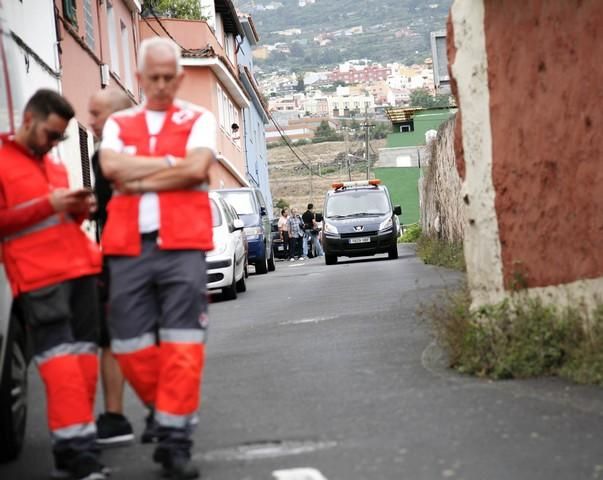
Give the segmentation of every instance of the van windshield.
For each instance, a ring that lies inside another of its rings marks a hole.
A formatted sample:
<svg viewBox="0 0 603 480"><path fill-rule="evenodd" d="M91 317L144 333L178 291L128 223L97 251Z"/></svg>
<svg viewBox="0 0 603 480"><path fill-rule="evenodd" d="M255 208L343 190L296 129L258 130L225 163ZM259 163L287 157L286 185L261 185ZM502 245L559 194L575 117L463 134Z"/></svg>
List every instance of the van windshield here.
<svg viewBox="0 0 603 480"><path fill-rule="evenodd" d="M390 213L390 204L386 194L383 190L358 190L356 191L348 191L337 193L328 197L326 208L326 217L331 218L339 218L357 216L381 216Z"/></svg>
<svg viewBox="0 0 603 480"><path fill-rule="evenodd" d="M239 192L235 191L231 191L227 192L221 192L228 202L235 208L236 212L240 215L250 215L256 213L252 197L252 193L248 191L243 191Z"/></svg>

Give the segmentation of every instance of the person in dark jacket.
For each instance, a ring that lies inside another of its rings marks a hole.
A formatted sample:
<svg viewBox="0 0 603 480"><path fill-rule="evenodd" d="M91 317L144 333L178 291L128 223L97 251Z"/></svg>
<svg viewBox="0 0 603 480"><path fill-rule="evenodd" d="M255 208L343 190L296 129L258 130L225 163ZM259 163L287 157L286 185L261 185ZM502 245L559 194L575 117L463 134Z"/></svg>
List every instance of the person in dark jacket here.
<svg viewBox="0 0 603 480"><path fill-rule="evenodd" d="M97 444L102 445L115 445L129 443L134 439L133 430L130 423L123 414L123 399L125 380L118 363L110 349L110 340L107 326L106 313L107 308L109 276L106 262L104 262L102 272L99 278L99 292L100 332L99 345L101 349L101 377L104 399L105 412L99 415L96 422L97 426ZM98 141L102 136L102 132L106 119L114 112L132 107L132 101L123 91L103 89L97 92L90 98L89 105L90 125ZM94 178L94 191L97 198L98 208L93 218L96 223L96 236L99 243L102 230L107 218L107 205L112 195L111 183L103 176L100 166L98 149L94 154L91 161Z"/></svg>

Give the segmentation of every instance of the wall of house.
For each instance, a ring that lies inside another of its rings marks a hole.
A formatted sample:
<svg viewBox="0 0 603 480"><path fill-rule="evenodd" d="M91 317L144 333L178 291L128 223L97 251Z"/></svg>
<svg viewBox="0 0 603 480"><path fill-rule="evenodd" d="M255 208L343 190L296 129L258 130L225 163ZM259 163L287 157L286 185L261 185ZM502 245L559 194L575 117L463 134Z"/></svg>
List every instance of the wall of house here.
<svg viewBox="0 0 603 480"><path fill-rule="evenodd" d="M93 133L88 127L89 118L88 107L90 96L103 87L101 80L101 64L109 65L110 75L106 87L120 89L126 92L134 99L139 99L136 75L136 56L138 45L138 12L134 14L125 0L116 0L112 2L113 14L108 16L108 3L89 2L90 14L87 18L83 0L76 0L76 22L71 22L63 10L63 2L54 2L58 10L61 54L60 59L62 70L61 84L62 92L75 108L76 117L70 124L67 131L68 139L60 145L60 150L68 169L71 185L82 186L84 177L90 177L90 165L85 161L86 153L91 156L94 149ZM113 48L111 48L110 33L115 33ZM122 24L125 28L125 35L122 39ZM112 21L113 29L109 28L108 20ZM83 130L80 136L80 126ZM84 150L81 145L87 145Z"/></svg>
<svg viewBox="0 0 603 480"><path fill-rule="evenodd" d="M603 138L598 132L603 116L600 106L603 68L592 60L603 54L599 25L603 22L603 3L597 0L568 0L562 3L527 0L521 4L491 0L456 0L451 9L449 31L451 72L454 77L453 85L462 113L462 136L458 145L463 160L460 166L468 223L465 232L465 248L470 286L475 304L497 301L507 296L517 278L528 287L528 292L554 302L584 301L591 304L603 290L603 251L600 247L603 230L603 174L600 166Z"/></svg>
<svg viewBox="0 0 603 480"><path fill-rule="evenodd" d="M2 2L2 13L7 29L19 38L25 45L20 45L13 37L4 37L8 41L4 48L10 51L13 61L10 66L11 89L16 117L16 126L21 123L21 113L25 103L33 93L40 88L60 89L59 75L60 71L57 59L56 40L53 0L41 0L34 5L30 2L23 3L14 1ZM32 50L36 56L31 55Z"/></svg>
<svg viewBox="0 0 603 480"><path fill-rule="evenodd" d="M266 144L266 134L265 130L264 117L258 110L256 103L252 101L250 107L244 110L245 142L246 172L251 184L260 188L267 205L272 205L272 196L269 183L268 158ZM245 67L251 72L253 72L253 59L251 46L248 39L244 38L238 53L238 61L240 66ZM255 92L249 90L247 94L251 97L255 96ZM272 208L269 208L269 215L272 216Z"/></svg>
<svg viewBox="0 0 603 480"><path fill-rule="evenodd" d="M218 104L218 86L223 94L226 91L209 67L185 67L185 76L179 91L178 96L182 99L203 107L210 111L215 115L218 126L217 150L218 156L224 158L229 165L237 169L241 176L245 177L245 159L241 139L233 139L232 135L228 135L227 130L220 120L220 110ZM213 168L211 183L213 187L222 180L229 186L242 186L241 182L237 180L236 185L232 185L232 180L236 178L230 173L224 164ZM241 125L240 133L243 131L243 125Z"/></svg>

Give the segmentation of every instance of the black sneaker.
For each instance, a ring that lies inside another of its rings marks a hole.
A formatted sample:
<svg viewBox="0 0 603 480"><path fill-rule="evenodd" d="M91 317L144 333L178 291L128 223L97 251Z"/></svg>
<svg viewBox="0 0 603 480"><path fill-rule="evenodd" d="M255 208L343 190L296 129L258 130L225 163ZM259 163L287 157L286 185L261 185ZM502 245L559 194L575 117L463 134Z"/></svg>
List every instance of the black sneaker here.
<svg viewBox="0 0 603 480"><path fill-rule="evenodd" d="M96 456L90 453L82 453L72 460L68 462L68 465L64 465L57 462L54 470L51 474L52 480L106 480L111 472L109 468L103 465L97 460Z"/></svg>
<svg viewBox="0 0 603 480"><path fill-rule="evenodd" d="M100 415L99 416L96 422L97 430L97 439L96 441L99 446L113 446L126 444L132 442L134 439L134 433L131 425L124 415L108 412Z"/></svg>
<svg viewBox="0 0 603 480"><path fill-rule="evenodd" d="M152 443L156 443L159 439L159 424L155 421L154 410L150 410L149 413L145 419L145 428L141 436L141 441L143 444Z"/></svg>
<svg viewBox="0 0 603 480"><path fill-rule="evenodd" d="M156 463L160 463L163 469L162 474L163 477L175 480L190 480L199 478L200 474L199 467L192 462L188 453L184 451L173 450L169 450L160 446L154 451L153 459Z"/></svg>

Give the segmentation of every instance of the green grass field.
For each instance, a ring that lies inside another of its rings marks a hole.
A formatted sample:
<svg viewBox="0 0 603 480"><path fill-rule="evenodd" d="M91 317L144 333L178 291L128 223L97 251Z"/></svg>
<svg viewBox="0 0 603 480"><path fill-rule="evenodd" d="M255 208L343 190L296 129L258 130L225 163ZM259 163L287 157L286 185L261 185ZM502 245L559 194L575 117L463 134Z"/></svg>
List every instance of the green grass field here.
<svg viewBox="0 0 603 480"><path fill-rule="evenodd" d="M407 167L403 168L374 168L374 177L380 179L389 189L392 201L394 205L401 205L402 211L400 222L406 225L418 222L420 213L419 206L418 180L420 176L420 169L416 167Z"/></svg>

